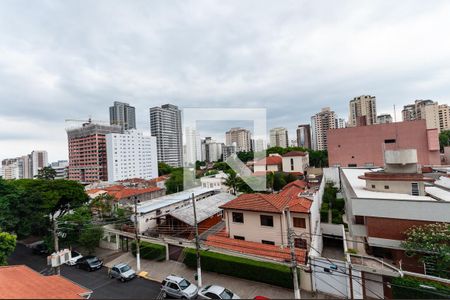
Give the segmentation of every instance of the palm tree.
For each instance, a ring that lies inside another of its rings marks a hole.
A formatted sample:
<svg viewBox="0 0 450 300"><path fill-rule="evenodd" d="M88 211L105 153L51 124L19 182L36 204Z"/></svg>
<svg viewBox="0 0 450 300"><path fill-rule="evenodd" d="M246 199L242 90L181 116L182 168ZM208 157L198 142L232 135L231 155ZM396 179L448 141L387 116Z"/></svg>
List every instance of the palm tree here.
<svg viewBox="0 0 450 300"><path fill-rule="evenodd" d="M236 172L235 172L232 170L231 169L228 173L228 177L225 182L224 184L230 188L232 192L233 195L236 195L238 183L239 183L239 179L237 176Z"/></svg>

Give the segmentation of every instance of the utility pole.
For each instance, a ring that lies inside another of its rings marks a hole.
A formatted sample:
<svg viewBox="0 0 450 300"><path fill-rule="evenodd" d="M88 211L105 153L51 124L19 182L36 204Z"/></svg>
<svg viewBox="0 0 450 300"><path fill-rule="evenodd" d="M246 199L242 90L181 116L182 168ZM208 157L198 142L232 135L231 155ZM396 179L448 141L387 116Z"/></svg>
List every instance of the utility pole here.
<svg viewBox="0 0 450 300"><path fill-rule="evenodd" d="M53 221L53 230L54 246L54 250L56 254L59 250L59 246L58 231L58 224L57 220L54 216L52 217ZM59 265L55 267L55 273L56 275L60 275L60 267Z"/></svg>
<svg viewBox="0 0 450 300"><path fill-rule="evenodd" d="M287 223L288 237L291 255L291 269L293 277L294 293L294 298L297 299L301 299L301 297L298 280L297 267L297 261L295 252L294 235L295 234L292 228L292 225L290 212L289 208L286 208Z"/></svg>
<svg viewBox="0 0 450 300"><path fill-rule="evenodd" d="M195 234L196 251L197 265L197 278L198 286L201 287L202 285L201 265L200 252L200 244L198 230L197 218L196 209L196 205L195 196L193 192L192 194L192 198L194 214Z"/></svg>
<svg viewBox="0 0 450 300"><path fill-rule="evenodd" d="M135 196L134 199L134 222L135 230L136 248L136 252L137 266L137 270L139 273L141 269L140 260L140 246L139 231L138 224L137 205L137 196Z"/></svg>

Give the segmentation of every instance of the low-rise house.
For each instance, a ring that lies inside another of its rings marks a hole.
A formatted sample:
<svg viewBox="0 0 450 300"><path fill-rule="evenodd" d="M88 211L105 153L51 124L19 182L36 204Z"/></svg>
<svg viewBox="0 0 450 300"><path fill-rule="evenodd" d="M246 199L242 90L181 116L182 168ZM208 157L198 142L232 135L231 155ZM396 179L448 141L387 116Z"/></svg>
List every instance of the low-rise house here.
<svg viewBox="0 0 450 300"><path fill-rule="evenodd" d="M270 245L274 245L284 247L288 247L287 230L287 218L286 209L289 209L291 217L291 223L296 236L294 240L297 248L304 249L308 249L311 230L311 213L310 209L313 201L302 196L304 189L304 182L300 181L296 181L288 185L278 194L263 194L259 193L249 194L243 194L231 201L221 206L224 211L224 216L226 227L226 234L231 239L242 240Z"/></svg>
<svg viewBox="0 0 450 300"><path fill-rule="evenodd" d="M192 194L198 200L204 199L217 193L216 189L197 187L176 193L167 195L147 201L140 202L137 206L139 232L145 233L148 229L153 229L158 225L165 222L167 215L174 210L192 204Z"/></svg>
<svg viewBox="0 0 450 300"><path fill-rule="evenodd" d="M0 266L0 299L88 299L92 293L92 291L73 282L59 275L45 276L24 265L15 265L11 266Z"/></svg>
<svg viewBox="0 0 450 300"><path fill-rule="evenodd" d="M165 195L165 189L157 187L136 188L132 187L128 187L121 185L112 186L100 189L92 189L87 191L87 193L92 199L100 195L106 194L112 196L115 200L117 204L122 206L127 205L133 204L135 200L138 202L142 202L158 198Z"/></svg>
<svg viewBox="0 0 450 300"><path fill-rule="evenodd" d="M413 226L418 226L440 222L450 223L450 190L438 185L433 184L434 179L425 177L418 170L416 149L396 151L386 151L385 158L385 169L356 168L342 168L340 172L342 191L343 196L346 202L346 213L349 229L349 233L354 241L354 248L367 253L390 261L395 265L400 266L404 269L416 272L424 272L424 266L414 257L408 257L400 244L406 238L405 231ZM357 247L362 244L368 247ZM445 185L445 180L439 182Z"/></svg>
<svg viewBox="0 0 450 300"><path fill-rule="evenodd" d="M282 170L282 157L278 154L271 154L267 157L262 159L255 162L253 168L254 166L254 173L257 174L264 174L268 172L281 172Z"/></svg>
<svg viewBox="0 0 450 300"><path fill-rule="evenodd" d="M213 188L225 192L229 190L229 187L225 185L225 183L228 177L228 175L222 171L221 171L217 174L202 177L200 178L201 186L204 188Z"/></svg>
<svg viewBox="0 0 450 300"><path fill-rule="evenodd" d="M201 234L222 221L223 217L223 212L220 206L236 198L236 196L223 192L208 197L196 202L196 208L198 231ZM189 205L179 208L169 212L164 223L158 226L158 232L164 234L191 239L194 237L195 223L193 205L189 203Z"/></svg>
<svg viewBox="0 0 450 300"><path fill-rule="evenodd" d="M282 158L282 171L286 173L292 173L296 175L303 175L308 167L309 167L309 155L307 152L297 151L291 151L281 156L283 157Z"/></svg>

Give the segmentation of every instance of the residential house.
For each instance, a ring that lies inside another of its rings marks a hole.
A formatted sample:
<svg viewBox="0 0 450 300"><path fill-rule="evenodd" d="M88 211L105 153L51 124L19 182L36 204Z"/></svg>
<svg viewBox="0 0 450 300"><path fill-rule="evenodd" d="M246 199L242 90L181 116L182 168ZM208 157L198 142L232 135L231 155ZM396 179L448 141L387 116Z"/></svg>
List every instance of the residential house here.
<svg viewBox="0 0 450 300"><path fill-rule="evenodd" d="M297 151L291 151L281 156L283 157L282 158L282 171L286 173L290 173L298 175L303 175L308 167L309 167L309 155L307 152Z"/></svg>
<svg viewBox="0 0 450 300"><path fill-rule="evenodd" d="M271 154L267 157L260 160L254 162L254 173L257 174L264 174L268 172L278 172L282 171L282 157L278 154Z"/></svg>

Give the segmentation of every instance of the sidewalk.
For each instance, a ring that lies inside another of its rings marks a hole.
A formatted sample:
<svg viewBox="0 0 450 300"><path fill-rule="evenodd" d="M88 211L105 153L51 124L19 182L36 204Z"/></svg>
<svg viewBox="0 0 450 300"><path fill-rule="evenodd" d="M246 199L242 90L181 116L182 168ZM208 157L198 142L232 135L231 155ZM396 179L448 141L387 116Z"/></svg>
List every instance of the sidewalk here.
<svg viewBox="0 0 450 300"><path fill-rule="evenodd" d="M267 297L273 299L292 299L294 295L292 290L262 283L228 276L210 272L202 272L203 287L209 284L216 284L226 287L244 299L251 299L258 295ZM141 272L147 272L150 279L160 282L167 276L171 274L182 276L192 282L195 283L194 275L195 271L186 267L184 264L174 261L166 261L160 262L145 260L141 260ZM136 258L130 253L122 253L124 254L109 262L105 263L105 266L110 267L120 262L123 262L128 264L136 270ZM302 291L302 298L318 298L317 296L313 297L311 293ZM319 298L324 298L321 294Z"/></svg>

